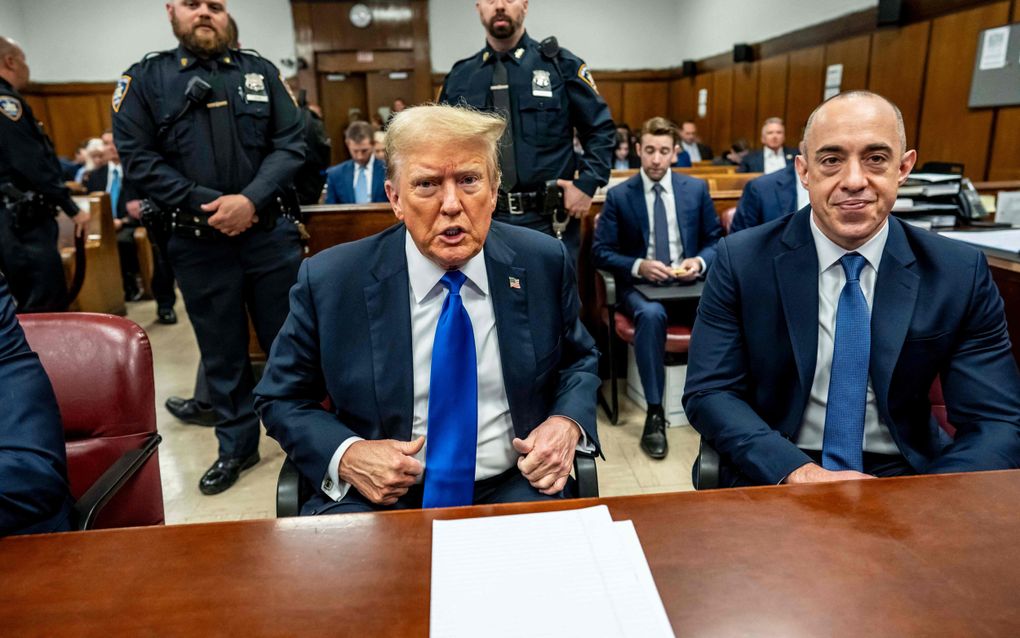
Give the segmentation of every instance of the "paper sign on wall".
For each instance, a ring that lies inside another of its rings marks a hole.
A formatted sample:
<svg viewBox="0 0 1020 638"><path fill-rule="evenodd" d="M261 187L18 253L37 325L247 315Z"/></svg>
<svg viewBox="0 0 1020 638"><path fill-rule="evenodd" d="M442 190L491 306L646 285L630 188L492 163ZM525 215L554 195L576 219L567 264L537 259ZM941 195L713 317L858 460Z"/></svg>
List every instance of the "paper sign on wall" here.
<svg viewBox="0 0 1020 638"><path fill-rule="evenodd" d="M699 117L703 118L707 116L708 94L708 89L703 88L698 91L698 107L697 111Z"/></svg>
<svg viewBox="0 0 1020 638"><path fill-rule="evenodd" d="M1006 66L1010 30L1010 26L1005 26L1001 27L989 29L984 32L979 68L979 70L986 70L1002 68Z"/></svg>

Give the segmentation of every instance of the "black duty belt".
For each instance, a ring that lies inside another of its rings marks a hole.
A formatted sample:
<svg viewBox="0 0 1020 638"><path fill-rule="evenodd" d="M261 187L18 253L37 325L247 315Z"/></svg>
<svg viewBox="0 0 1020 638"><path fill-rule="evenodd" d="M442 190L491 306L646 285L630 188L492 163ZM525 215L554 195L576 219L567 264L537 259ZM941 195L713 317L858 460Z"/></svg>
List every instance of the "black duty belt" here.
<svg viewBox="0 0 1020 638"><path fill-rule="evenodd" d="M207 239L226 237L225 235L209 224L209 219L212 215L204 212L181 208L170 208L169 213L169 229L172 234L181 237ZM300 209L282 197L278 198L263 210L257 212L258 221L251 228L265 231L272 230L281 217L295 222L299 222Z"/></svg>
<svg viewBox="0 0 1020 638"><path fill-rule="evenodd" d="M551 214L551 211L547 212L545 202L545 192L520 192L508 193L500 191L497 200L496 215L522 215L529 212L544 215Z"/></svg>

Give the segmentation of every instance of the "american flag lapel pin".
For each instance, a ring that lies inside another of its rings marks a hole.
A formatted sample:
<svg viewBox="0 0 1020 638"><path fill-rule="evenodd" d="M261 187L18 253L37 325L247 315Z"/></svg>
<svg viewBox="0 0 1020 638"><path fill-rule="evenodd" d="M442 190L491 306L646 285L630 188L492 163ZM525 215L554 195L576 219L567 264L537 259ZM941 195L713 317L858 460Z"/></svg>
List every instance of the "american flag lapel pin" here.
<svg viewBox="0 0 1020 638"><path fill-rule="evenodd" d="M519 279L511 276L509 279L509 287L512 289L521 289L521 284Z"/></svg>

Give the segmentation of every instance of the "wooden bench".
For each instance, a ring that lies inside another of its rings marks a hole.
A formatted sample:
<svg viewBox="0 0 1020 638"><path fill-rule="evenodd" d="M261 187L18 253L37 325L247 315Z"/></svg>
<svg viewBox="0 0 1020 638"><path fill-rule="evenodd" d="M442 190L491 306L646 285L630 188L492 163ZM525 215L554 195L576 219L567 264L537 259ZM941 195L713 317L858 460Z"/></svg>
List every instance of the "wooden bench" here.
<svg viewBox="0 0 1020 638"><path fill-rule="evenodd" d="M92 312L125 315L126 311L116 233L114 227L109 195L105 193L94 193L86 196L78 196L74 198L79 207L90 212L91 217L88 228L88 235L85 243L86 259L86 273L81 292L68 309L73 311ZM69 284L74 275L75 254L74 239L74 223L62 213L57 217L59 229L58 247L60 251L66 278Z"/></svg>

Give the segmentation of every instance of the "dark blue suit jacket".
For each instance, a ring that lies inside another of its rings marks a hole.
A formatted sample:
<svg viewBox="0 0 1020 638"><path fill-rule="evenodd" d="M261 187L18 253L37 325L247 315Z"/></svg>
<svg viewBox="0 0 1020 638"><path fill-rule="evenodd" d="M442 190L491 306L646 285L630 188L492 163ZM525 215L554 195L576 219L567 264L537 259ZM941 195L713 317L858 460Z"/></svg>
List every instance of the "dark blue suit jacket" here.
<svg viewBox="0 0 1020 638"><path fill-rule="evenodd" d="M745 185L729 230L731 234L743 229L759 225L796 211L797 205L796 173L792 161L782 170L753 179Z"/></svg>
<svg viewBox="0 0 1020 638"><path fill-rule="evenodd" d="M880 416L904 457L918 474L1014 468L1020 466L1020 375L1010 349L1001 297L991 278L984 255L973 248L889 218L889 236L879 265L872 310L870 375ZM718 244L718 255L701 299L690 348L684 404L693 426L719 451L723 462L722 485L744 482L774 484L811 459L794 445L814 377L818 331L818 263L807 207L793 215L729 236ZM951 443L931 417L928 392L937 374L940 378L950 421L958 430Z"/></svg>
<svg viewBox="0 0 1020 638"><path fill-rule="evenodd" d="M348 160L327 170L327 188L325 204L350 204L355 203L354 182L354 160ZM373 158L372 181L370 188L370 202L377 203L388 201L386 195L384 186L386 178L385 164L377 159Z"/></svg>
<svg viewBox="0 0 1020 638"><path fill-rule="evenodd" d="M749 152L744 158L736 171L742 173L751 172L764 172L764 149L758 149ZM784 147L784 155L788 166L792 163L794 157L799 154L799 150L795 148Z"/></svg>
<svg viewBox="0 0 1020 638"><path fill-rule="evenodd" d="M36 354L30 350L15 316L14 305L4 277L0 274L0 406L0 493L0 535L65 531L71 528L72 501L66 478L66 457L63 429L55 396L48 378Z"/></svg>
<svg viewBox="0 0 1020 638"><path fill-rule="evenodd" d="M631 269L636 258L646 258L649 234L648 214L641 174L639 173L608 191L597 225L593 242L593 259L596 267L612 271L619 285L626 286L632 283ZM705 261L706 269L711 268L715 255L715 246L723 232L705 181L671 172L675 207L685 258L700 257Z"/></svg>
<svg viewBox="0 0 1020 638"><path fill-rule="evenodd" d="M268 431L313 485L319 485L338 446L354 434L370 440L412 438L413 378L409 284L405 247L406 228L401 224L369 238L331 248L303 262L290 298L290 313L273 346L265 373L256 390L256 407ZM496 324L506 390L515 434L523 438L552 414L564 415L576 421L598 448L596 425L597 353L594 342L578 318L579 306L575 274L562 243L536 231L493 222L486 240L484 254ZM331 501L318 489L306 510ZM328 412L320 404L328 395L334 408ZM519 281L519 288L509 287L511 277Z"/></svg>

